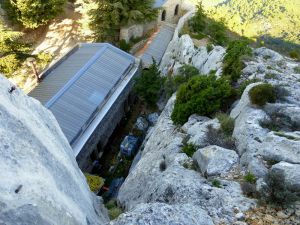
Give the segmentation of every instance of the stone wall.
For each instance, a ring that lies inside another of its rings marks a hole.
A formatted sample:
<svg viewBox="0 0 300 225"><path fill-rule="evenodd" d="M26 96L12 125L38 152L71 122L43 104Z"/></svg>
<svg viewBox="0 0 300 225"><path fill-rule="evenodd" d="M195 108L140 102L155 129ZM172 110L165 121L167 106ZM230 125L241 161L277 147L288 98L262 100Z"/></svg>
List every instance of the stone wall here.
<svg viewBox="0 0 300 225"><path fill-rule="evenodd" d="M157 23L156 21L152 21L152 22L145 24L140 24L134 25L127 27L122 27L120 31L120 40L124 40L127 42L129 42L131 38L136 38L141 37L145 35L151 30L156 28L157 27Z"/></svg>
<svg viewBox="0 0 300 225"><path fill-rule="evenodd" d="M86 225L90 224L97 225L104 224L109 221L107 214L102 203L102 199L93 194L89 189L84 176L78 167L72 149L52 113L41 105L39 101L29 97L18 88L14 90L10 88L14 85L0 75L0 150L0 224L11 225L63 225Z"/></svg>
<svg viewBox="0 0 300 225"><path fill-rule="evenodd" d="M182 5L182 0L169 0L163 5L161 10L159 10L158 23L159 25L161 22L165 22L175 24L177 23L181 15ZM164 10L166 12L165 17L165 21L162 21L162 16ZM178 12L176 16L175 14L175 9L178 4Z"/></svg>
<svg viewBox="0 0 300 225"><path fill-rule="evenodd" d="M93 134L89 139L76 158L79 166L83 171L87 171L92 162L90 156L94 152L98 153L99 149L104 148L113 132L123 117L124 115L124 110L125 110L128 97L132 90L134 84L134 80L132 78L123 91L119 96L100 123L97 127ZM134 76L138 76L140 72L139 68Z"/></svg>

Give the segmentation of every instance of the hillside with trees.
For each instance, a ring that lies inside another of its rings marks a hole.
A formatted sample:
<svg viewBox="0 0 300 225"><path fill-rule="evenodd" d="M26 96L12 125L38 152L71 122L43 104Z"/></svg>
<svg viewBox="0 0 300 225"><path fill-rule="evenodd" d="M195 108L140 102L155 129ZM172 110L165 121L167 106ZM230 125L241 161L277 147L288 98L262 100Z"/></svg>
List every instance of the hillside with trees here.
<svg viewBox="0 0 300 225"><path fill-rule="evenodd" d="M202 4L206 14L210 18L219 21L223 21L229 29L241 35L258 41L258 43L267 45L268 47L272 47L278 50L286 50L290 51L296 47L297 47L299 52L300 44L300 0L264 0L266 1L257 0L202 0ZM192 0L191 1L196 2L196 0Z"/></svg>

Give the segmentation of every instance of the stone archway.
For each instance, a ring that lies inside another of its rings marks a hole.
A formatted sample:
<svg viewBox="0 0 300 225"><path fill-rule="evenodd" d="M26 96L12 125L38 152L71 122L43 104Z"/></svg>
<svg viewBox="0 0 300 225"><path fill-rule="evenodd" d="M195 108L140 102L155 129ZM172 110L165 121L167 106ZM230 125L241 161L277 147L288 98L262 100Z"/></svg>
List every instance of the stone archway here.
<svg viewBox="0 0 300 225"><path fill-rule="evenodd" d="M166 19L166 10L163 10L161 16L161 21L165 21Z"/></svg>
<svg viewBox="0 0 300 225"><path fill-rule="evenodd" d="M177 4L174 11L174 16L177 16L179 12L179 4Z"/></svg>

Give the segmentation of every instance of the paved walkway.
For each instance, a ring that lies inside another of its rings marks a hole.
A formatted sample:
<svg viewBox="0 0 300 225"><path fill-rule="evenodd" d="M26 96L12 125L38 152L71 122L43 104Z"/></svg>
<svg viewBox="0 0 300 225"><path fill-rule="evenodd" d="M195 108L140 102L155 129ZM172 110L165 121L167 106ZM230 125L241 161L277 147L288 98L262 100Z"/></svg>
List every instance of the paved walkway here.
<svg viewBox="0 0 300 225"><path fill-rule="evenodd" d="M143 49L138 52L142 55L138 56L142 59L142 62L143 68L146 68L153 64L153 59L155 60L157 64L159 64L173 36L175 28L175 25L169 24L163 24L159 29L158 31L153 34Z"/></svg>

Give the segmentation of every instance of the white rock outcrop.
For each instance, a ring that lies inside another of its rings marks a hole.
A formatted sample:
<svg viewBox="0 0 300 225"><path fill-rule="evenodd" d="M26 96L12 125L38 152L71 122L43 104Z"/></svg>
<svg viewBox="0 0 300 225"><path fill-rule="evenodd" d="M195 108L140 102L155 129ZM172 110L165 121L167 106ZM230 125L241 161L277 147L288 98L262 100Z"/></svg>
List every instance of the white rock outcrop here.
<svg viewBox="0 0 300 225"><path fill-rule="evenodd" d="M162 60L160 64L160 69L163 74L167 74L170 69L173 68L173 72L176 74L178 70L181 66L185 64L189 64L194 66L198 69L201 74L208 74L212 71L216 71L217 76L221 74L222 68L222 61L224 56L226 52L225 48L218 46L214 46L213 50L208 53L206 47L202 47L196 48L192 40L189 35L183 35L179 38L174 38L170 43Z"/></svg>
<svg viewBox="0 0 300 225"><path fill-rule="evenodd" d="M206 175L207 176L224 176L238 164L239 158L236 152L232 150L227 149L217 146L212 145L198 150L194 153L193 158L196 163L199 167L202 173Z"/></svg>
<svg viewBox="0 0 300 225"><path fill-rule="evenodd" d="M234 220L234 207L239 207L243 212L255 204L255 201L249 199L243 196L240 186L237 182L232 181L220 180L224 188L216 188L197 171L190 168L191 160L186 154L181 152L183 141L187 136L183 129L190 127L195 123L207 120L207 118L194 116L189 120L190 125L180 129L174 125L170 117L176 96L173 96L161 114L157 123L147 138L142 153L141 159L132 170L121 187L118 197L119 204L124 207L126 211L120 220L124 224L132 224L132 215L137 215L137 212L142 212L135 207L141 204L146 204L143 209L149 207L159 213L159 219L162 212L158 209L154 209L149 204L160 203L165 203L170 212L177 212L179 213L175 216L176 220L170 220L169 216L165 217L168 225L168 221L178 222L178 224L201 224L203 220L199 220L198 212L191 209L203 208L215 223L225 222L230 225ZM145 216L148 220L150 224L160 224L155 222L155 216L151 217ZM178 209L186 207L189 204L189 214L183 209L181 213ZM141 217L142 221L145 218ZM196 218L197 220L191 223ZM163 168L161 164L165 165Z"/></svg>
<svg viewBox="0 0 300 225"><path fill-rule="evenodd" d="M21 90L17 89L10 92L12 84L0 75L0 165L0 224L11 225L21 224L24 225L62 225L60 224L68 225L103 224L108 222L108 217L100 198L91 193L85 179L76 162L73 152L52 113L45 108L37 101L25 95Z"/></svg>

